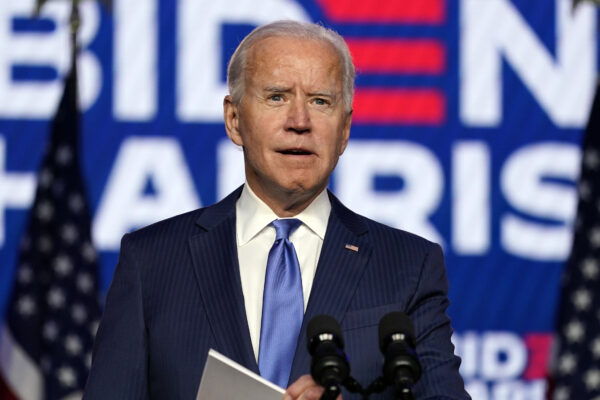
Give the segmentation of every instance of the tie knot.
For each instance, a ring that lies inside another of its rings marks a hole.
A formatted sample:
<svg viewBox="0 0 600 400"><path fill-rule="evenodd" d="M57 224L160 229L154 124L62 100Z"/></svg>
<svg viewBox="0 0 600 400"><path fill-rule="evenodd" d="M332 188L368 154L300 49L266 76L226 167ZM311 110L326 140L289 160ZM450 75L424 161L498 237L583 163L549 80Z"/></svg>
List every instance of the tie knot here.
<svg viewBox="0 0 600 400"><path fill-rule="evenodd" d="M293 218L291 219L275 219L272 223L276 230L276 240L283 239L289 239L289 236L300 226L302 222L298 219Z"/></svg>

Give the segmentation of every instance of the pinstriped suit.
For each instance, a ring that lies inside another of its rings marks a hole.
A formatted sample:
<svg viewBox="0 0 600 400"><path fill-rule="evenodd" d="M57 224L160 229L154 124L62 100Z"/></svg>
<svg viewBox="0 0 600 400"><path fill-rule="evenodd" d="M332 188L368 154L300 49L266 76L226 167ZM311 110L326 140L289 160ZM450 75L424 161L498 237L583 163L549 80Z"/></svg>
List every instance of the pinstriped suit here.
<svg viewBox="0 0 600 400"><path fill-rule="evenodd" d="M258 373L247 325L239 273L235 237L235 203L241 191L241 187L219 203L151 225L123 238L119 262L107 297L106 308L95 343L93 363L84 399L194 399L209 348L213 348ZM306 350L305 325L316 314L329 314L341 323L354 377L365 386L381 373L381 357L377 342L377 325L381 316L390 311L404 311L410 315L415 325L418 343L417 349L425 372L414 390L417 398L468 399L458 372L459 359L453 355L450 323L445 313L447 306L447 283L441 249L436 245L414 235L382 225L351 212L330 194L332 209L292 368L290 383L309 371L310 358ZM358 252L345 248L346 243L358 247ZM394 398L389 390L379 398ZM345 392L344 399L353 398Z"/></svg>

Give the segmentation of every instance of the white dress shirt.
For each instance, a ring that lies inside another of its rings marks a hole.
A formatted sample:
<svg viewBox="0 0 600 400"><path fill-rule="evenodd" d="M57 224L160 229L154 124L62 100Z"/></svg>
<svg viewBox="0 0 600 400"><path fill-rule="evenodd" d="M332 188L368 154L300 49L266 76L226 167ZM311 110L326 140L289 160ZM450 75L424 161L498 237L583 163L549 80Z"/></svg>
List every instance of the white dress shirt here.
<svg viewBox="0 0 600 400"><path fill-rule="evenodd" d="M258 359L259 350L263 295L268 254L275 240L276 232L274 227L270 223L278 217L262 200L258 198L246 182L236 205L236 238L241 281L247 319L255 358ZM303 289L304 311L307 305L328 222L331 206L326 190L323 190L306 209L294 217L302 221L301 225L291 234L290 239L294 246L297 254L301 272Z"/></svg>

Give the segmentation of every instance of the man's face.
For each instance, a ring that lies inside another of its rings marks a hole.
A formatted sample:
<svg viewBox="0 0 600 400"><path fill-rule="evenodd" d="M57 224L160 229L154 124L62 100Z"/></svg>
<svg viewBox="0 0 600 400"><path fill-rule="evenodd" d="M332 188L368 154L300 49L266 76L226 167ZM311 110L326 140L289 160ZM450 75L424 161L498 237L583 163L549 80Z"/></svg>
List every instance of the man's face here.
<svg viewBox="0 0 600 400"><path fill-rule="evenodd" d="M263 199L276 199L296 193L311 199L324 189L339 157L343 153L349 137L351 113L345 111L342 93L342 72L339 58L333 48L324 42L280 37L269 37L255 44L250 50L246 72L244 94L240 104L234 105L228 96L225 100L225 120L228 134L232 141L244 148L246 179L256 194Z"/></svg>

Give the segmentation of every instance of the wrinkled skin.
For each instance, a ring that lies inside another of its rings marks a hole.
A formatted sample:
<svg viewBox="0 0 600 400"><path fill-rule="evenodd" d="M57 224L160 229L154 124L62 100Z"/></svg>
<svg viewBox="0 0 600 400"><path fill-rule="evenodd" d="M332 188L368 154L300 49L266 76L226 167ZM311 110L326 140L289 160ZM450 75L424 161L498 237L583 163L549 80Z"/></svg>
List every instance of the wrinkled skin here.
<svg viewBox="0 0 600 400"><path fill-rule="evenodd" d="M246 180L255 193L280 217L294 216L303 210L327 185L330 176L347 144L351 125L351 113L345 110L342 93L342 71L339 57L330 44L314 40L283 37L268 37L253 45L248 56L243 96L239 104L235 104L229 95L224 99L224 115L227 134L234 143L243 147L245 164Z"/></svg>

